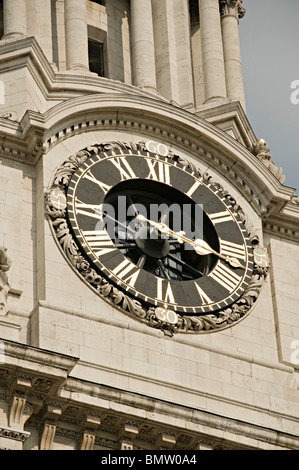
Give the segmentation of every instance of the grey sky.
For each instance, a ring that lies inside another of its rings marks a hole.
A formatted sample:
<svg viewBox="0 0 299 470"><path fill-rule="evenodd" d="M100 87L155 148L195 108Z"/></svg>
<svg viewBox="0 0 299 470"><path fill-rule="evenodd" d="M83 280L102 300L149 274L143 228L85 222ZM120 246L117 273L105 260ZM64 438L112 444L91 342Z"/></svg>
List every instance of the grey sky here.
<svg viewBox="0 0 299 470"><path fill-rule="evenodd" d="M299 0L243 0L243 5L246 10L246 15L240 22L240 36L247 111L248 118L257 138L264 138L268 143L273 160L277 166L282 167L286 176L286 185L295 188L299 195L299 104L295 105L291 103L291 83L295 80L299 80Z"/></svg>

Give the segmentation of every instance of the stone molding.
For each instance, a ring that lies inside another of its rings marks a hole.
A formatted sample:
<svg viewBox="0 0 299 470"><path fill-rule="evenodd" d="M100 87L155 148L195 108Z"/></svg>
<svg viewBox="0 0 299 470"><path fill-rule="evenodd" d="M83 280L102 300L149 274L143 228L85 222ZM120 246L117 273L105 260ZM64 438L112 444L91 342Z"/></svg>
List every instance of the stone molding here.
<svg viewBox="0 0 299 470"><path fill-rule="evenodd" d="M74 94L80 96L87 93L93 94L98 93L107 93L111 92L120 93L130 93L141 96L145 96L157 99L157 94L119 81L100 77L96 74L92 73L88 70L83 74L81 70L76 74L76 70L59 72L49 63L42 50L37 40L33 36L16 41L8 42L0 41L0 69L8 70L10 61L14 64L18 61L18 67L26 67L33 77L39 90L43 95L45 101L63 101L73 98ZM159 99L166 102L166 100L160 95ZM10 113L11 109L4 112ZM45 103L45 109L47 108Z"/></svg>
<svg viewBox="0 0 299 470"><path fill-rule="evenodd" d="M39 434L40 440L34 444L44 449L55 449L55 436L62 437L72 442L73 448L95 448L118 449L123 445L132 445L134 450L156 449L158 445L164 448L172 449L195 450L207 446L213 449L275 449L280 448L299 449L298 437L267 427L233 419L177 404L103 385L85 381L69 376L77 359L67 356L62 356L58 353L52 353L28 346L4 341L8 354L6 363L0 367L0 399L14 406L18 404L14 397L26 398L26 405L22 408L24 426L0 426L0 437L7 437L8 444L4 447L9 448L9 439L25 442L33 429ZM290 420L292 416L276 414L277 420ZM168 424L167 416L171 417L171 424ZM292 370L285 367L286 371Z"/></svg>
<svg viewBox="0 0 299 470"><path fill-rule="evenodd" d="M100 152L123 149L146 150L144 143L130 144L122 142L110 142L99 145L94 145L80 151L70 157L57 169L50 186L45 194L45 208L53 235L65 258L82 280L102 298L116 308L136 318L154 328L158 328L171 335L175 333L204 333L218 331L229 327L245 318L250 313L258 298L269 271L269 261L265 251L259 243L259 238L244 212L234 199L218 182L213 180L209 174L202 174L200 169L181 157L173 155L168 156L190 167L196 175L213 184L228 201L243 222L250 236L254 254L254 269L252 279L244 294L231 306L218 312L199 316L177 315L178 320L176 325L159 320L153 307L147 307L124 293L99 274L82 255L69 227L66 216L66 204L60 203L58 208L55 202L58 196L60 201L66 200L66 193L69 182L73 174L86 159Z"/></svg>
<svg viewBox="0 0 299 470"><path fill-rule="evenodd" d="M9 427L9 428L2 426L0 426L0 438L4 438L22 442L23 443L27 440L30 435L30 432L17 430L14 429Z"/></svg>

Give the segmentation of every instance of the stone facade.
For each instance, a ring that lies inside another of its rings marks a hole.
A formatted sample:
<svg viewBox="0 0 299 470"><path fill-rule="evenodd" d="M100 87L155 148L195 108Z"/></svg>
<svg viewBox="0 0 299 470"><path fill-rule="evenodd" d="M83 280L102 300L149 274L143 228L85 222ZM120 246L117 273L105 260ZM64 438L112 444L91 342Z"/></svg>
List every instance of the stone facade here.
<svg viewBox="0 0 299 470"><path fill-rule="evenodd" d="M104 1L64 0L4 0L1 13L3 36L0 42L0 77L3 92L0 125L0 448L22 450L159 450L255 449L278 450L299 449L298 402L299 331L298 323L299 295L299 203L293 189L284 186L283 171L274 164L266 142L257 139L246 116L237 22L246 14L241 1L198 0L108 0ZM243 210L257 246L255 284L234 316L228 315L219 322L211 315L197 325L192 333L149 324L108 298L104 298L78 275L56 237L46 198L58 168L82 150L105 142L123 142L182 157L220 184ZM88 39L103 44L104 77L90 70ZM259 254L266 254L271 264L266 270L259 262Z"/></svg>

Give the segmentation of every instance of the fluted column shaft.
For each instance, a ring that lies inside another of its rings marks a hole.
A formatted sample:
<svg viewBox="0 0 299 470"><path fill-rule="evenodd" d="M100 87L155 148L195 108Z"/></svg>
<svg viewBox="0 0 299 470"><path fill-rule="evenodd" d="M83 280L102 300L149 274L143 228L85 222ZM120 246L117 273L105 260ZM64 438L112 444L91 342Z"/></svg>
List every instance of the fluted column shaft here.
<svg viewBox="0 0 299 470"><path fill-rule="evenodd" d="M229 0L223 3L223 7L221 20L222 26L223 45L227 92L228 99L231 101L239 101L245 112L245 99L243 79L240 45L239 34L239 17L244 16L245 11L241 6L241 2L239 1Z"/></svg>
<svg viewBox="0 0 299 470"><path fill-rule="evenodd" d="M153 24L152 9L151 0L131 0L131 28L132 48L133 84L139 87L156 91L156 78L155 55Z"/></svg>
<svg viewBox="0 0 299 470"><path fill-rule="evenodd" d="M4 35L2 39L12 38L13 39L21 39L26 37L26 0L4 0L3 6L4 26Z"/></svg>
<svg viewBox="0 0 299 470"><path fill-rule="evenodd" d="M203 67L205 98L205 102L222 98L226 98L226 89L224 63L222 37L219 6L219 0L199 0L200 23L202 52Z"/></svg>
<svg viewBox="0 0 299 470"><path fill-rule="evenodd" d="M67 70L89 71L88 46L88 37L86 15L87 17L86 8L86 1L78 0L65 0L65 36L66 42L66 66Z"/></svg>

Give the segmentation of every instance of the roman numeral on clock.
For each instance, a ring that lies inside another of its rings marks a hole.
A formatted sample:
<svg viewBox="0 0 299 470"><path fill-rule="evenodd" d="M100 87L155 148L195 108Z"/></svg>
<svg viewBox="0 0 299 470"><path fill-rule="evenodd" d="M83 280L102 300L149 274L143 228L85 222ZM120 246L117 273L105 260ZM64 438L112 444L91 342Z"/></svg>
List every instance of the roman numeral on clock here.
<svg viewBox="0 0 299 470"><path fill-rule="evenodd" d="M162 302L167 303L175 303L175 301L171 286L171 285L168 281L166 287L164 287L164 279L160 278L157 277L157 296L156 298Z"/></svg>
<svg viewBox="0 0 299 470"><path fill-rule="evenodd" d="M207 304L212 303L212 301L200 286L195 282L194 283L201 300L202 304Z"/></svg>
<svg viewBox="0 0 299 470"><path fill-rule="evenodd" d="M220 251L222 255L237 258L243 261L247 260L246 259L246 256L245 247L242 245L230 242L231 241L221 240L220 238Z"/></svg>
<svg viewBox="0 0 299 470"><path fill-rule="evenodd" d="M232 221L234 220L231 214L226 210L227 211L216 212L218 213L207 214L213 223L214 224L224 223L225 222Z"/></svg>
<svg viewBox="0 0 299 470"><path fill-rule="evenodd" d="M149 159L146 159L150 172L147 177L147 179L151 179L155 181L158 181L165 184L171 184L170 181L170 169L169 165L168 165L163 162L157 161L153 161Z"/></svg>
<svg viewBox="0 0 299 470"><path fill-rule="evenodd" d="M191 198L194 193L201 184L199 181L196 181L192 186L187 193L185 193L187 196Z"/></svg>
<svg viewBox="0 0 299 470"><path fill-rule="evenodd" d="M212 278L218 283L231 293L237 288L242 279L242 278L220 261L216 266L215 268L208 276Z"/></svg>
<svg viewBox="0 0 299 470"><path fill-rule="evenodd" d="M105 230L99 230L97 231L83 231L83 235L86 241L91 249L97 257L100 257L107 254L117 250L114 244Z"/></svg>
<svg viewBox="0 0 299 470"><path fill-rule="evenodd" d="M102 215L102 207L101 205L91 204L87 204L82 202L77 198L76 197L75 204L75 211L76 215L80 214L97 219L97 220L101 219Z"/></svg>
<svg viewBox="0 0 299 470"><path fill-rule="evenodd" d="M125 283L129 284L129 286L134 287L140 272L140 270L136 265L132 263L127 259L126 259L120 263L117 267L111 272Z"/></svg>
<svg viewBox="0 0 299 470"><path fill-rule="evenodd" d="M102 182L96 178L90 170L88 171L87 171L83 177L85 179L87 179L98 185L105 194L111 189L111 186L108 185Z"/></svg>
<svg viewBox="0 0 299 470"><path fill-rule="evenodd" d="M118 170L120 174L121 178L122 181L134 178L136 178L136 176L133 170L129 164L125 157L116 157L111 159L110 160L110 161Z"/></svg>

